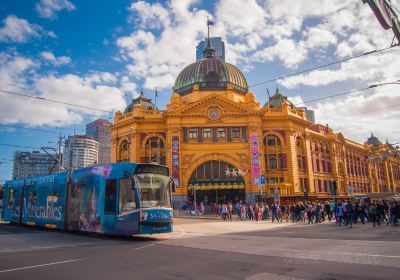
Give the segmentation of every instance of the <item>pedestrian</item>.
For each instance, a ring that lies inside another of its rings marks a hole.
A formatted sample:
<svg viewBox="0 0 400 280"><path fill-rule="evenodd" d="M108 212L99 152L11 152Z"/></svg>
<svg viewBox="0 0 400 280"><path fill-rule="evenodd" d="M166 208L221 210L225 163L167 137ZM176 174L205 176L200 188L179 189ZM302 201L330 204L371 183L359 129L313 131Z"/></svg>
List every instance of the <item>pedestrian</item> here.
<svg viewBox="0 0 400 280"><path fill-rule="evenodd" d="M347 218L350 228L352 228L353 221L354 217L354 207L351 201L349 200L347 204Z"/></svg>
<svg viewBox="0 0 400 280"><path fill-rule="evenodd" d="M336 212L335 214L338 219L338 225L341 226L343 222L343 214L344 216L343 208L342 204L339 202L336 207Z"/></svg>
<svg viewBox="0 0 400 280"><path fill-rule="evenodd" d="M258 222L259 218L259 207L257 203L255 204L253 210L254 208L254 214L256 222Z"/></svg>
<svg viewBox="0 0 400 280"><path fill-rule="evenodd" d="M307 214L308 224L311 224L309 223L313 224L313 215L312 217L313 209L313 205L309 202L308 201L307 210Z"/></svg>
<svg viewBox="0 0 400 280"><path fill-rule="evenodd" d="M272 208L271 206L272 218L272 222L276 221L275 220L276 218L276 220L279 224L278 208L279 207L275 204L277 203L273 203Z"/></svg>
<svg viewBox="0 0 400 280"><path fill-rule="evenodd" d="M377 207L373 201L369 207L369 215L371 219L371 223L372 222L374 227L376 226L376 222L380 227L380 218L378 214L378 210Z"/></svg>

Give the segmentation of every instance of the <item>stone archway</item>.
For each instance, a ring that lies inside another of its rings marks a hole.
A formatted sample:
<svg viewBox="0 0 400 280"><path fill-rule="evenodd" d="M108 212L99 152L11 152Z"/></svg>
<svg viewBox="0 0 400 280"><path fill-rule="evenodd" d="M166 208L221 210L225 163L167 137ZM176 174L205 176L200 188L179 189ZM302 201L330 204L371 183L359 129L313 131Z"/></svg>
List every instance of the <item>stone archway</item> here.
<svg viewBox="0 0 400 280"><path fill-rule="evenodd" d="M199 204L206 197L208 202L234 201L239 200L245 201L247 193L250 189L245 186L250 186L251 178L250 172L244 173L245 169L241 163L233 157L221 154L211 154L200 157L191 163L191 167L186 171L184 176L183 181L187 187L188 196L191 201L195 200L195 192L196 194L196 200Z"/></svg>
<svg viewBox="0 0 400 280"><path fill-rule="evenodd" d="M208 161L215 160L224 161L240 169L245 170L250 170L250 162L248 167L235 158L229 155L214 153L215 154L210 154L202 156L196 158L191 162L190 166L183 175L183 181L187 187L189 184L190 176L197 167L204 163ZM244 179L246 186L250 184L251 182L251 175L249 171L245 176L244 174Z"/></svg>

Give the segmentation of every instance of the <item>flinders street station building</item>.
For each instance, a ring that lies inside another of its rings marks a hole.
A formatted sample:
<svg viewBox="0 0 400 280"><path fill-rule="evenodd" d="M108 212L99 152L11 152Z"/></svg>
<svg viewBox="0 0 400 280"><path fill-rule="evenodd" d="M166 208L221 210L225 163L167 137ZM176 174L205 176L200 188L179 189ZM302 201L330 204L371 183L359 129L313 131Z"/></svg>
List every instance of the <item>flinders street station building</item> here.
<svg viewBox="0 0 400 280"><path fill-rule="evenodd" d="M279 196L281 201L326 199L356 196L392 196L400 192L400 158L395 147L382 143L372 135L365 144L360 144L348 139L340 132L335 132L327 125L315 124L307 118L306 108L298 108L277 90L265 105L261 106L249 89L245 76L238 68L215 57L215 52L208 43L203 59L187 66L177 76L169 102L164 110L158 110L152 102L142 94L131 102L124 112L116 112L112 129L112 162L122 161L156 163L168 166L172 177L178 186L172 197L176 203L193 199L196 194L196 201L220 201L233 200L254 201L262 197L269 199Z"/></svg>

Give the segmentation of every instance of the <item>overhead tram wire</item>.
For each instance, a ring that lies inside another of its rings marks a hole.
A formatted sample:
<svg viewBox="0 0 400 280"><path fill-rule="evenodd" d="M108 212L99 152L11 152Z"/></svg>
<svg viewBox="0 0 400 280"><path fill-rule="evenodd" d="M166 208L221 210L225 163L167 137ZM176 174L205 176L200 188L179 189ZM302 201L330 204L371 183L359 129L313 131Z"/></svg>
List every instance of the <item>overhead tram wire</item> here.
<svg viewBox="0 0 400 280"><path fill-rule="evenodd" d="M3 93L10 94L12 95L25 97L42 101L50 102L60 104L76 107L81 108L97 111L108 113L115 113L112 111L110 111L96 108L92 107L75 104L57 100L49 99L38 96L31 95L14 92L0 89L0 92Z"/></svg>
<svg viewBox="0 0 400 280"><path fill-rule="evenodd" d="M398 46L400 46L400 44L399 43L385 48L362 53L362 54L351 57L345 59L334 61L330 63L314 67L297 72L285 75L262 82L256 83L248 86L251 87L255 87L261 85L285 79L302 74L330 66L337 64L355 59L372 54L380 53Z"/></svg>
<svg viewBox="0 0 400 280"><path fill-rule="evenodd" d="M14 144L0 143L0 146L12 147L16 148L20 148L35 149L41 149L41 147L28 146L16 145Z"/></svg>
<svg viewBox="0 0 400 280"><path fill-rule="evenodd" d="M329 95L324 97L313 99L302 102L304 103L299 104L295 104L295 106L302 106L300 105L318 101L332 98L340 96L347 95L353 93L364 91L374 88L387 85L396 84L400 82L400 80L396 81L387 83L370 85L370 86L362 88L344 92L336 94Z"/></svg>
<svg viewBox="0 0 400 280"><path fill-rule="evenodd" d="M62 132L60 131L50 130L35 128L26 127L22 126L12 125L8 124L0 123L0 126L12 127L13 128L19 129L30 130L34 131L51 133L58 134ZM80 131L84 131L86 129L82 128L78 129L79 128L59 128L55 127L56 130Z"/></svg>
<svg viewBox="0 0 400 280"><path fill-rule="evenodd" d="M40 132L44 132L57 134L61 133L57 131L46 130L44 129L32 128L20 126L11 125L0 123L0 126L4 126L14 128L28 130L36 131Z"/></svg>

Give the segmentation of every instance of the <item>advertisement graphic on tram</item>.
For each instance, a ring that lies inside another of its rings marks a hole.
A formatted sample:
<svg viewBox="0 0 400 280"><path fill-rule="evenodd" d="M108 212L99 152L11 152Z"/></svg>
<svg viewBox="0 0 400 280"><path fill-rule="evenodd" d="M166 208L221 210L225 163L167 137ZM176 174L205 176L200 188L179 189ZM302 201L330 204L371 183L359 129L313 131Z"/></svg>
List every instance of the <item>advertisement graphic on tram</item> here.
<svg viewBox="0 0 400 280"><path fill-rule="evenodd" d="M8 181L4 187L4 210L1 217L6 221L34 226L62 229L70 231L81 231L112 235L154 234L158 233L171 232L173 220L172 216L171 193L175 187L173 181L168 175L168 167L150 164L114 163L80 169L70 173L66 172L44 176Z"/></svg>

